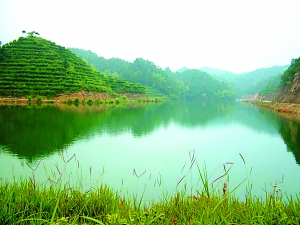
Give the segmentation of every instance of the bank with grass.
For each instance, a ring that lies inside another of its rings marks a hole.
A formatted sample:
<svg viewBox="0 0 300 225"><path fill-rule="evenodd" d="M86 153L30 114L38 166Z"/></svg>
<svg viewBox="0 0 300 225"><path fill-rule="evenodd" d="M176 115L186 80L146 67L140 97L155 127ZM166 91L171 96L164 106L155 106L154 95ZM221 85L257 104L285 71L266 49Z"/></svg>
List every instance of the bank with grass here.
<svg viewBox="0 0 300 225"><path fill-rule="evenodd" d="M229 169L215 181L210 183L208 173L205 169L201 170L198 164L194 162L192 163L197 166L200 186L193 195L187 189L174 187L176 191L172 193L164 193L159 201L144 203L143 198L131 193L124 195L104 184L92 185L88 190L83 190L83 182L72 186L69 181L63 183L61 178L62 172L56 179L48 177L43 184L36 181L33 168L33 175L27 179L19 179L15 177L11 182L0 180L0 224L7 224L300 224L300 196L293 197L285 196L275 184L272 190L263 197L252 196L251 187L245 194L245 200L240 200L235 196L235 192L246 179L230 190L229 175Z"/></svg>

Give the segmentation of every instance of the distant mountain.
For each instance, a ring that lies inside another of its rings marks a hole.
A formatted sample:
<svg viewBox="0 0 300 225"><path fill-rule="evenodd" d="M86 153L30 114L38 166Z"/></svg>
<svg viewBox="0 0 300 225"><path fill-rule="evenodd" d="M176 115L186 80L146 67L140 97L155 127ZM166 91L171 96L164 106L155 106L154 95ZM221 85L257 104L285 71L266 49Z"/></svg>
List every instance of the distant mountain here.
<svg viewBox="0 0 300 225"><path fill-rule="evenodd" d="M183 81L186 87L188 87L188 91L183 94L185 94L185 98L190 99L203 99L201 100L208 99L210 100L215 99L235 99L235 93L230 85L226 83L221 82L215 79L211 76L205 72L198 70L194 69L188 69L183 72L179 73L175 73L174 76L178 81Z"/></svg>
<svg viewBox="0 0 300 225"><path fill-rule="evenodd" d="M271 79L279 75L283 74L285 70L290 66L288 65L284 65L286 66L274 66L270 68L263 68L250 72L241 74L234 82L234 84L240 88L241 89L239 92L240 95L245 94L254 94L259 92L267 85L270 80Z"/></svg>
<svg viewBox="0 0 300 225"><path fill-rule="evenodd" d="M241 74L241 76L239 76L235 82L241 86L242 87L248 87L253 84L258 83L258 82L278 75L281 74L288 69L289 65L284 65L286 66L275 66L268 68L264 68L258 69L254 71L246 73Z"/></svg>
<svg viewBox="0 0 300 225"><path fill-rule="evenodd" d="M183 67L181 68L176 71L177 73L181 73L189 69L185 67Z"/></svg>
<svg viewBox="0 0 300 225"><path fill-rule="evenodd" d="M216 69L217 68L212 68L204 66L199 69L200 70L205 72L220 80L227 82L231 82L236 79L238 75L232 72L224 70Z"/></svg>
<svg viewBox="0 0 300 225"><path fill-rule="evenodd" d="M233 73L233 72L216 69L215 68L203 67L200 70L208 73L217 79L221 81L230 83L234 88L234 89L238 94L239 97L245 94L254 94L260 92L269 83L271 79L282 74L290 65L286 65L284 66L275 66L268 68L264 68L258 69L254 71L246 73L238 74Z"/></svg>

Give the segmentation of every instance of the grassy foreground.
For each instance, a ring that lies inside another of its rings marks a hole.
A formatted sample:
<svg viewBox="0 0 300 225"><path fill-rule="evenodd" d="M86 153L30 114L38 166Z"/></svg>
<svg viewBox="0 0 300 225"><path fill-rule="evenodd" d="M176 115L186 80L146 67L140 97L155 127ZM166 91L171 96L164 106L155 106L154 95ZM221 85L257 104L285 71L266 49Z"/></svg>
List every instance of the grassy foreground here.
<svg viewBox="0 0 300 225"><path fill-rule="evenodd" d="M200 183L202 187L190 196L187 191L179 191L174 194L165 197L158 202L153 202L149 205L143 205L143 198L123 196L106 185L95 186L86 191L82 191L81 185L74 187L68 182L64 183L59 179L55 182L48 177L48 182L40 184L36 182L34 173L28 180L22 179L16 179L11 183L0 181L0 224L300 224L300 198L287 198L283 202L283 193L276 187L263 198L257 198L248 192L244 201L239 200L234 194L239 185L229 191L229 172L231 168L227 169L224 164L224 174L209 184L209 177L206 169L200 169L193 156L191 162L191 167L196 164Z"/></svg>

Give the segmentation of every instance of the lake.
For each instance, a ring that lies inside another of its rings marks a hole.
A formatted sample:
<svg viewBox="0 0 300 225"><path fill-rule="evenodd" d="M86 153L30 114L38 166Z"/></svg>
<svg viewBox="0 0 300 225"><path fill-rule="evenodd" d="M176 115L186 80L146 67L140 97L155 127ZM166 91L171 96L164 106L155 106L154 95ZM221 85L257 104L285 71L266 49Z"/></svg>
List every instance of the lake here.
<svg viewBox="0 0 300 225"><path fill-rule="evenodd" d="M164 102L166 103L135 104L104 106L73 106L63 105L59 107L49 106L0 106L0 179L10 182L22 178L34 177L39 182L58 182L59 178L85 191L105 183L123 195L143 197L145 201L164 198L185 187L191 195L203 188L199 176L199 171L206 171L210 182L221 194L223 182L228 182L230 191L240 184L235 193L241 199L250 190L255 196L264 196L266 191L272 191L275 183L282 193L293 196L300 193L300 123L277 115L271 111L240 102L227 103L189 102ZM227 170L229 176L219 179Z"/></svg>

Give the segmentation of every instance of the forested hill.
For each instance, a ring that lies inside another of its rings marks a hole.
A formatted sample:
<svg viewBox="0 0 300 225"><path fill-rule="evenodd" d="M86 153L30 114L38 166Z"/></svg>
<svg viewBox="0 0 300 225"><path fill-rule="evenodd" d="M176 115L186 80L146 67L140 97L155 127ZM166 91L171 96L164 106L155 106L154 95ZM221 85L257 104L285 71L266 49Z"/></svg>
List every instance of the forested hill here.
<svg viewBox="0 0 300 225"><path fill-rule="evenodd" d="M32 33L26 37L22 37L0 47L0 96L15 97L37 96L54 97L63 93L68 94L82 91L95 92L105 92L114 95L118 93L145 93L145 89L141 85L130 83L126 81L106 76L100 73L67 49L43 38L35 36Z"/></svg>
<svg viewBox="0 0 300 225"><path fill-rule="evenodd" d="M210 74L215 78L221 81L229 83L233 86L239 97L243 95L248 94L252 95L258 93L276 93L279 89L280 77L289 66L288 64L284 66L275 66L268 68L262 68L249 72L240 74L236 74L231 72L207 67L203 67L199 70L206 72Z"/></svg>
<svg viewBox="0 0 300 225"><path fill-rule="evenodd" d="M218 81L213 78L208 74L202 71L194 69L188 69L181 73L175 73L174 76L177 79L183 81L185 85L189 88L187 92L184 93L186 98L193 98L197 95L197 98L207 98L212 99L216 98L227 99L235 98L236 94L231 86L226 83Z"/></svg>
<svg viewBox="0 0 300 225"><path fill-rule="evenodd" d="M168 67L164 70L156 65L152 62L139 58L132 63L116 58L106 59L102 57L98 57L94 52L84 50L71 48L71 51L91 64L95 68L100 71L109 76L124 79L131 82L135 82L146 86L146 92L151 95L153 92L162 94L172 99L178 99L182 98L187 99L205 99L209 100L220 99L235 99L235 94L230 86L215 79L206 73L194 70L185 70L182 72L172 72Z"/></svg>
<svg viewBox="0 0 300 225"><path fill-rule="evenodd" d="M276 101L281 102L296 103L300 104L300 57L296 59L292 59L290 67L282 74L281 79L281 87L279 93L277 94Z"/></svg>

